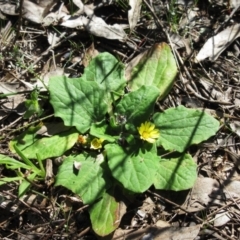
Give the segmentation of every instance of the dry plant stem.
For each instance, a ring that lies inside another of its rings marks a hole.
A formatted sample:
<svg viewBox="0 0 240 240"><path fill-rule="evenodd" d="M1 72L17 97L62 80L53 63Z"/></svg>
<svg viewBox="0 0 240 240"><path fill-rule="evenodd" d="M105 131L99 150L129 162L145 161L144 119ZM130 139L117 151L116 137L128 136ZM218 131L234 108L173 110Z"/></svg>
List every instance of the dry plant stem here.
<svg viewBox="0 0 240 240"><path fill-rule="evenodd" d="M4 228L4 226L7 222L11 222L13 219L17 218L26 211L24 210L21 211L17 214L15 214L7 219L0 223L0 228Z"/></svg>
<svg viewBox="0 0 240 240"><path fill-rule="evenodd" d="M237 200L232 200L234 201L227 204L220 208L219 208L213 212L211 213L207 216L207 220L210 221L210 219L208 219L212 217L220 211L234 204L238 205L237 204L237 203L240 199L240 198L235 199Z"/></svg>
<svg viewBox="0 0 240 240"><path fill-rule="evenodd" d="M80 208L75 212L80 212L86 208L90 207L88 206L90 205L84 205L84 206Z"/></svg>
<svg viewBox="0 0 240 240"><path fill-rule="evenodd" d="M147 0L144 0L144 2L152 13L158 24L161 28L161 29L165 34L171 46L172 50L173 50L173 46L170 38L169 35L162 25L159 19L155 13L154 9L153 9L149 3L148 4ZM177 59L175 55L175 51L173 51L173 53L175 57L176 61L177 65L178 64Z"/></svg>
<svg viewBox="0 0 240 240"><path fill-rule="evenodd" d="M87 228L80 232L77 236L79 238L84 236L85 234L89 232L90 228L91 227L87 227Z"/></svg>
<svg viewBox="0 0 240 240"><path fill-rule="evenodd" d="M49 47L49 48L42 53L40 57L35 60L32 64L32 65L36 65L43 57L45 55L46 55L56 47L57 47L63 43L63 42L68 40L77 35L77 32L73 32L72 34L65 38L64 37L66 33L62 34L61 38L59 38L64 40L60 41L54 45ZM28 70L32 67L30 66L27 68L22 72L21 73L18 77L19 78L23 75L28 72Z"/></svg>
<svg viewBox="0 0 240 240"><path fill-rule="evenodd" d="M24 234L19 231L15 230L11 230L11 233L14 234L18 235L18 239L32 240L31 239L31 238L27 236L26 236L25 232ZM31 235L36 235L36 233L32 233ZM19 237L20 234L21 237Z"/></svg>
<svg viewBox="0 0 240 240"><path fill-rule="evenodd" d="M192 213L188 211L184 208L177 204L165 198L160 196L160 195L150 191L149 189L147 192L157 197L163 201L167 202L178 208L188 214L193 216L196 220L200 221L202 225L207 224L208 224L208 226L207 227L221 235L222 235L227 239L231 240L235 240L235 239L229 236L218 229L214 227L207 223L209 222L207 221L205 221L200 218L194 214L192 214Z"/></svg>
<svg viewBox="0 0 240 240"><path fill-rule="evenodd" d="M100 43L100 46L106 49L111 52L116 53L126 59L128 57L123 53L122 53L119 51L115 50L112 48L106 45L107 44Z"/></svg>
<svg viewBox="0 0 240 240"><path fill-rule="evenodd" d="M183 67L188 76L191 80L191 77L187 69L177 51L174 51L172 45L171 40L168 34L164 29L160 21L156 15L154 11L147 1L145 0L144 1L144 2L148 7L157 21L157 22L162 29L166 35L173 51L175 58L179 68L180 70L180 67ZM198 98L204 101L226 105L231 105L232 103L218 101L212 100L207 99L198 94L188 83L187 86L186 86L188 90L192 91L193 94ZM181 65L179 66L176 56L176 55L178 56L178 60L180 60ZM181 77L181 72L180 75Z"/></svg>
<svg viewBox="0 0 240 240"><path fill-rule="evenodd" d="M172 51L173 54L176 61L176 62L178 69L179 70L180 70L180 66L178 61L177 60L176 52L178 51L174 51L174 48L170 37L168 33L162 25L159 19L155 13L155 12L151 5L148 5L150 4L146 1L148 0L144 0L145 3L148 7L152 13L160 27L161 27L162 30L165 34L170 44ZM152 2L151 3L152 5Z"/></svg>
<svg viewBox="0 0 240 240"><path fill-rule="evenodd" d="M23 118L23 116L20 116L20 117L16 119L16 120L12 122L8 125L5 127L1 129L0 128L0 132L1 132L9 128ZM0 139L1 139L1 138L0 137Z"/></svg>
<svg viewBox="0 0 240 240"><path fill-rule="evenodd" d="M29 179L25 176L24 175L24 179L32 185L36 187L36 188L43 189L44 187L44 185L41 185L37 184L33 181Z"/></svg>
<svg viewBox="0 0 240 240"><path fill-rule="evenodd" d="M206 74L213 84L216 84L214 80L212 79L210 75L203 66L201 62L199 62L199 64L202 68L205 74ZM219 85L218 87L220 88Z"/></svg>
<svg viewBox="0 0 240 240"><path fill-rule="evenodd" d="M224 102L220 101L207 99L203 97L199 94L187 83L184 80L180 71L180 76L184 84L187 88L187 89L191 91L193 95L202 100L205 101L212 103L216 103L224 105L232 105L232 103L228 102ZM175 51L179 61L181 64L181 66L185 71L189 79L191 80L192 78L180 56L178 52L176 51Z"/></svg>
<svg viewBox="0 0 240 240"><path fill-rule="evenodd" d="M45 179L45 183L47 186L48 189L54 182L53 166L52 161L51 159L46 159L46 172Z"/></svg>
<svg viewBox="0 0 240 240"><path fill-rule="evenodd" d="M146 191L153 195L157 197L163 201L164 201L171 204L176 207L178 207L178 208L186 213L190 214L188 215L192 215L192 216L203 224L204 222L204 220L203 220L194 214L192 214L192 213L188 211L184 208L177 204L161 196L160 195L153 192L149 190Z"/></svg>
<svg viewBox="0 0 240 240"><path fill-rule="evenodd" d="M68 221L66 219L58 226L49 234L44 238L43 239L43 240L47 240L51 238L56 231L64 226L64 224Z"/></svg>
<svg viewBox="0 0 240 240"><path fill-rule="evenodd" d="M8 195L17 200L28 208L35 212L39 214L41 214L41 212L37 209L35 207L31 207L30 205L26 203L22 200L17 197L9 192L10 191L3 191L4 194Z"/></svg>
<svg viewBox="0 0 240 240"><path fill-rule="evenodd" d="M49 225L49 222L45 223L39 224L27 229L21 230L21 233L28 233L38 228L43 227ZM52 224L60 223L65 221L65 219L58 219L60 220L55 220L51 221L51 225Z"/></svg>
<svg viewBox="0 0 240 240"><path fill-rule="evenodd" d="M233 9L231 13L227 19L225 19L225 21L218 26L218 27L214 32L214 34L217 34L220 28L230 20L238 9L239 9L240 5L237 6Z"/></svg>
<svg viewBox="0 0 240 240"><path fill-rule="evenodd" d="M54 116L54 114L51 114L51 115L41 118L28 124L24 126L14 130L9 133L9 135L10 135L16 132L26 128L36 123L38 123L46 119L50 118Z"/></svg>
<svg viewBox="0 0 240 240"><path fill-rule="evenodd" d="M160 21L155 13L154 9L152 7L147 1L148 0L144 0L144 2L147 6L153 15L154 17L157 21L157 22L164 32L165 32L165 31Z"/></svg>
<svg viewBox="0 0 240 240"><path fill-rule="evenodd" d="M19 11L19 16L17 28L15 38L10 47L10 49L12 49L16 42L19 37L20 33L20 29L22 25L22 20L23 8L23 4L24 0L20 0Z"/></svg>

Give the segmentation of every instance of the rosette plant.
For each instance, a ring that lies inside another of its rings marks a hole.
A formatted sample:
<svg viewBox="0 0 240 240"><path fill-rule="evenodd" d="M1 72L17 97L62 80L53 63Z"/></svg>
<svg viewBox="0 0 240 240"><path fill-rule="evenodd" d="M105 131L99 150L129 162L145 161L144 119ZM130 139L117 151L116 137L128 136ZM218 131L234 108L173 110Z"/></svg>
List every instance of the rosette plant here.
<svg viewBox="0 0 240 240"><path fill-rule="evenodd" d="M36 134L40 127L25 133L19 138L13 141L11 145L16 145L28 158L33 159L37 156L42 160L51 157L61 156L74 145L78 146L79 152L67 156L58 170L55 183L56 186L63 186L81 197L84 204L89 204L89 209L93 230L100 236L108 235L118 227L121 217L119 212L120 204L115 196L116 189L122 189L124 193L128 192L133 194L142 193L152 186L157 189L161 189L178 191L188 189L193 186L197 176L197 165L187 150L189 146L202 142L215 134L219 127L218 121L204 112L179 106L175 108L170 108L163 112L159 111L156 107L156 102L162 100L170 91L177 73L177 67L170 48L166 43L158 44L144 54L142 59L132 69L126 80L125 76L126 70L124 65L109 53L102 53L95 57L85 69L83 75L79 78L55 77L51 79L49 85L50 101L54 109L55 116L61 118L64 124L56 123L54 127L55 131L52 136L40 137ZM75 168L77 162L80 168ZM46 128L50 125L45 123Z"/></svg>

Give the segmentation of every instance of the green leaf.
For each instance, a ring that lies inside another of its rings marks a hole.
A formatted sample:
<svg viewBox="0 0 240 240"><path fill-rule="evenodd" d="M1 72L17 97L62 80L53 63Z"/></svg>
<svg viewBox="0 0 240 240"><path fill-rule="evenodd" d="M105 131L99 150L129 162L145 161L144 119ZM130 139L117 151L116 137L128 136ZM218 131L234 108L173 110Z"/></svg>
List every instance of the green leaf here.
<svg viewBox="0 0 240 240"><path fill-rule="evenodd" d="M59 168L56 178L56 181L55 185L58 186L60 185L65 187L80 196L85 204L90 204L99 199L110 186L111 185L111 181L106 174L106 172L102 162L100 162L94 159L86 159L83 155L79 155L75 157L71 156L65 159L63 163ZM79 170L74 167L74 162L79 163Z"/></svg>
<svg viewBox="0 0 240 240"><path fill-rule="evenodd" d="M98 138L104 139L105 140L109 142L113 142L116 141L116 137L110 136L111 132L108 128L108 126L105 120L102 120L104 121L98 123L92 124L92 125L90 129L90 134Z"/></svg>
<svg viewBox="0 0 240 240"><path fill-rule="evenodd" d="M140 126L140 124L149 119L150 115L153 111L155 103L157 99L159 92L157 88L153 86L142 86L137 91L126 94L119 103L116 107L115 113L116 117L116 121L117 123L119 118L123 117L127 120L126 121L127 124L131 124L135 126L135 128Z"/></svg>
<svg viewBox="0 0 240 240"><path fill-rule="evenodd" d="M51 99L50 101L53 106L55 113L55 115L62 118L66 126L75 126L81 133L85 133L90 127L92 123L97 122L103 120L107 111L107 97L104 90L100 88L96 82L83 80L79 78L53 77L50 81L49 86L50 95Z"/></svg>
<svg viewBox="0 0 240 240"><path fill-rule="evenodd" d="M41 172L41 169L38 169L33 162L28 159L21 151L16 145L15 143L14 146L13 144L14 149L23 162L25 162L25 164L31 167L32 171L33 171L43 176L45 176L45 174Z"/></svg>
<svg viewBox="0 0 240 240"><path fill-rule="evenodd" d="M19 176L17 177L1 177L0 180L0 186L5 184L9 182L18 181L22 180L24 178Z"/></svg>
<svg viewBox="0 0 240 240"><path fill-rule="evenodd" d="M42 137L44 138L39 137L36 133L38 130L38 128L34 129L36 130L29 129L24 133L19 136L15 139L11 141L10 142L10 149L14 154L15 152L14 147L14 143L18 147L25 157L32 159L37 159L37 154L39 155L39 159L41 160L52 157L57 157L62 155L73 146L76 142L78 137L78 133L75 128L71 128L67 131L65 131L51 137Z"/></svg>
<svg viewBox="0 0 240 240"><path fill-rule="evenodd" d="M171 89L175 79L177 72L177 68L176 63L174 57L171 52L171 48L165 43L156 44L144 54L143 58L140 61L135 67L132 72L131 77L129 84L130 90L134 91L138 89L142 86L155 86L159 88L160 92L160 97L159 95L160 100L164 98L168 93Z"/></svg>
<svg viewBox="0 0 240 240"><path fill-rule="evenodd" d="M11 169L15 170L13 169L23 168L27 170L30 170L31 168L31 166L27 165L24 163L9 157L4 155L0 154L0 164L3 165L7 165L5 166L9 169Z"/></svg>
<svg viewBox="0 0 240 240"><path fill-rule="evenodd" d="M138 151L125 151L119 146L115 144L109 144L105 146L106 152L108 159L108 164L114 178L121 182L124 187L129 190L136 193L141 193L148 189L152 185L155 174L158 167L158 163L159 159L158 156L146 151L141 149L137 152Z"/></svg>
<svg viewBox="0 0 240 240"><path fill-rule="evenodd" d="M155 188L158 189L171 190L178 191L185 190L191 188L194 184L197 178L197 165L189 154L185 154L177 158L165 159L161 159L163 160L159 162L159 166L155 176L154 183Z"/></svg>
<svg viewBox="0 0 240 240"><path fill-rule="evenodd" d="M23 196L30 187L31 185L31 183L25 179L23 179L23 180L19 186L18 191L18 196L19 198ZM34 181L34 179L37 175L37 173L32 173L31 175L27 177L30 181Z"/></svg>
<svg viewBox="0 0 240 240"><path fill-rule="evenodd" d="M108 194L109 191L104 193L101 199L96 203L91 206L90 206L89 210L92 227L94 231L97 235L102 236L102 237L108 235L112 232L119 226L120 222L119 210L120 206L119 202L117 202L112 193Z"/></svg>
<svg viewBox="0 0 240 240"><path fill-rule="evenodd" d="M121 95L123 94L124 87L126 83L126 81L124 77L124 65L117 60L114 56L106 52L105 53L101 53L91 61L89 65L85 68L84 73L82 77L82 79L89 81L96 81L104 90L106 95L108 95L108 104L111 104L113 100L117 99Z"/></svg>
<svg viewBox="0 0 240 240"><path fill-rule="evenodd" d="M31 99L25 101L25 105L27 109L24 115L24 119L26 119L30 118L33 114L37 114L38 118L43 112L43 110L40 105L38 101L38 89L37 91L36 89L32 91L31 95Z"/></svg>
<svg viewBox="0 0 240 240"><path fill-rule="evenodd" d="M212 136L218 131L219 127L219 122L211 116L206 113L205 112L193 109L188 109L182 106L175 108L171 108L162 113L158 113L154 114L153 119L156 126L160 131L160 137L158 141L159 145L162 145L165 150L175 150L179 152L182 152L192 144L197 144L207 139Z"/></svg>

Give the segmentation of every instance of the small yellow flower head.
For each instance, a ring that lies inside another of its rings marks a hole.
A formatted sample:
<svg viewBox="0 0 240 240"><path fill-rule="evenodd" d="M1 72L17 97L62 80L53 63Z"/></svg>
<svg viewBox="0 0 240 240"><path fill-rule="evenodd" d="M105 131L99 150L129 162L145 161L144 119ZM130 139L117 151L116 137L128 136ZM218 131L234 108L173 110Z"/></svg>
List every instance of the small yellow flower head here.
<svg viewBox="0 0 240 240"><path fill-rule="evenodd" d="M155 129L155 125L152 123L146 121L146 122L141 124L141 125L138 129L140 136L141 139L150 143L153 143L159 138L160 134L158 129Z"/></svg>
<svg viewBox="0 0 240 240"><path fill-rule="evenodd" d="M87 143L87 139L88 137L83 135L79 135L78 138L77 142L83 145L85 145Z"/></svg>
<svg viewBox="0 0 240 240"><path fill-rule="evenodd" d="M93 149L101 149L102 148L102 144L104 140L105 139L94 138L91 142L91 144L90 148Z"/></svg>

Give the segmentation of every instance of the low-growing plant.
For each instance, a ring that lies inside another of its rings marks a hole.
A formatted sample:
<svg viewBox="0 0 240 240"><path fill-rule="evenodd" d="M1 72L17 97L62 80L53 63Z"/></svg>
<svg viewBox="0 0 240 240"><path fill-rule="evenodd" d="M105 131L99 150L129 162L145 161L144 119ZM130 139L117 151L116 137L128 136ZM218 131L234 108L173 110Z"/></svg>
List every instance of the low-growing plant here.
<svg viewBox="0 0 240 240"><path fill-rule="evenodd" d="M0 154L0 164L4 164L5 165L7 169L15 171L17 177L1 177L0 181L0 185L6 184L8 182L20 181L20 184L18 189L18 193L19 197L20 197L25 194L31 185L32 182L38 180L43 180L45 177L45 170L43 166L42 161L40 161L37 155L38 165L36 165L23 154L21 150L14 144L12 146L13 148L21 159L22 161L14 159L10 157ZM23 173L22 170L26 170Z"/></svg>
<svg viewBox="0 0 240 240"><path fill-rule="evenodd" d="M39 94L39 93L38 89L34 89L31 93L29 99L25 101L26 112L24 114L24 118L27 119L34 115L40 117L43 112L43 108L42 110L40 103L39 105L39 98L38 100Z"/></svg>
<svg viewBox="0 0 240 240"><path fill-rule="evenodd" d="M68 154L59 169L56 177L55 186L63 186L81 197L84 204L89 204L89 211L93 229L100 236L108 235L118 227L121 219L120 203L115 196L117 189L122 189L123 194L127 192L133 194L142 193L153 186L157 189L161 189L178 191L188 189L193 186L197 176L197 166L191 155L186 152L190 145L197 144L207 139L215 134L219 127L218 121L204 112L179 106L175 108L170 108L163 112L156 110L156 102L164 98L170 91L177 73L177 67L169 46L164 43L154 45L131 71L128 82L125 78L125 66L109 53L102 53L92 60L80 78L55 77L51 79L49 85L50 101L54 109L55 115L63 120L64 124L60 123L44 123L49 135L44 137L39 135L39 127L27 131L11 142L10 149L14 152L13 146L17 146L27 158L43 160L47 158L60 156L77 144L80 154Z"/></svg>

